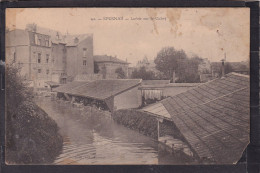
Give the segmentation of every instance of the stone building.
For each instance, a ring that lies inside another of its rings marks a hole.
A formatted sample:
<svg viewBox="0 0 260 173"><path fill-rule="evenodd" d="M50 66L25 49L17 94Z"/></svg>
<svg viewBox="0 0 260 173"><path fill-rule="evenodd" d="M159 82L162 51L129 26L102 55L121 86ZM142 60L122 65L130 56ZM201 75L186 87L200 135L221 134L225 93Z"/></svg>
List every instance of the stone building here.
<svg viewBox="0 0 260 173"><path fill-rule="evenodd" d="M31 81L31 86L38 88L47 87L49 86L45 83L49 81L64 84L68 80L72 81L77 75L88 74L94 74L93 45L93 34L71 35L67 34L63 35L59 32L52 30L36 26L37 25L29 24L25 30L17 29L6 32L6 61L10 63L13 62L21 67L21 74L29 81Z"/></svg>
<svg viewBox="0 0 260 173"><path fill-rule="evenodd" d="M101 74L103 79L117 79L118 77L118 73L117 75L116 70L121 68L125 76L125 78L128 78L128 69L129 63L121 60L116 57L105 55L95 55L94 58L94 60L98 69L97 68L97 73Z"/></svg>

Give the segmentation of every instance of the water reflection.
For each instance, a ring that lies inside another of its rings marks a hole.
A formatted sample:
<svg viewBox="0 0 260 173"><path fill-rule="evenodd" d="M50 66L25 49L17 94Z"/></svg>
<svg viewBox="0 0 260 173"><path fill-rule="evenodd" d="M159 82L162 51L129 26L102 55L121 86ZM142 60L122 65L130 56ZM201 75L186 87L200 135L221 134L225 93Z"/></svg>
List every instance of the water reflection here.
<svg viewBox="0 0 260 173"><path fill-rule="evenodd" d="M182 156L174 155L165 151L161 151L158 147L158 142L152 139L120 125L116 124L110 117L94 113L81 108L74 108L71 104L67 103L53 101L49 98L42 98L37 100L38 105L44 109L57 123L60 128L60 132L64 139L64 143L62 152L56 159L55 164L183 164L183 161L190 162Z"/></svg>

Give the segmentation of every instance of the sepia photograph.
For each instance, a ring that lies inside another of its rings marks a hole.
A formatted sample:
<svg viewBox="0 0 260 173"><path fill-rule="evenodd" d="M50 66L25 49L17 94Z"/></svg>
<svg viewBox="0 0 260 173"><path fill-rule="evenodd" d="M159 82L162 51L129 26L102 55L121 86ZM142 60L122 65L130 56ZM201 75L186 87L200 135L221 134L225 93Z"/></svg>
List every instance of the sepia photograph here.
<svg viewBox="0 0 260 173"><path fill-rule="evenodd" d="M5 163L9 165L188 165L237 164L246 162L246 149L249 143L250 127L250 8L245 8L6 8L5 54L5 62L0 61L1 71L5 70L5 80L0 83L5 86Z"/></svg>

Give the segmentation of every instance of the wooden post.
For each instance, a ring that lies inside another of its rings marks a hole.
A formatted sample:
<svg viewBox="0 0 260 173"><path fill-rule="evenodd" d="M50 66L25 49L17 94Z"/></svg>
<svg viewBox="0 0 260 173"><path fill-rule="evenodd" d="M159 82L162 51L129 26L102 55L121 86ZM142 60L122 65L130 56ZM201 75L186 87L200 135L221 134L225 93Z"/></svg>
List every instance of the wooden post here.
<svg viewBox="0 0 260 173"><path fill-rule="evenodd" d="M157 121L158 122L157 125L158 138L158 142L159 141L160 131L160 122L158 118Z"/></svg>

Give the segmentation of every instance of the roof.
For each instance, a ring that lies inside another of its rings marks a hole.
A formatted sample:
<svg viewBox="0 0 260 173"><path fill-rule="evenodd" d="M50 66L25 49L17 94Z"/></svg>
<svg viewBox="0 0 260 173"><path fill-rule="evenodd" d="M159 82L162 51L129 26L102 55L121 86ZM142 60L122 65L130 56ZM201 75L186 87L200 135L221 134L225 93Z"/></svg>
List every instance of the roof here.
<svg viewBox="0 0 260 173"><path fill-rule="evenodd" d="M141 81L141 79L116 79L114 80L98 80L90 82L83 82L79 83L77 82L73 82L69 84L63 85L62 88L60 87L57 88L53 91L65 93L77 96L88 97L100 100L103 100L108 98L119 94L136 86L140 85Z"/></svg>
<svg viewBox="0 0 260 173"><path fill-rule="evenodd" d="M88 38L93 38L93 34L81 34L79 35L65 35L64 40L65 38L66 46L76 46L82 41ZM76 41L75 43L75 39L79 39Z"/></svg>
<svg viewBox="0 0 260 173"><path fill-rule="evenodd" d="M42 27L37 25L36 28L36 33L47 35L49 35L51 39L52 43L59 44L59 43L64 44L66 44L66 46L76 46L82 41L89 37L93 37L93 34L82 34L78 35L62 34L61 32L47 28ZM76 42L74 41L76 37L77 39L78 37L78 41ZM56 37L58 36L59 38ZM29 30L31 30L30 28Z"/></svg>
<svg viewBox="0 0 260 173"><path fill-rule="evenodd" d="M162 89L166 88L179 87L186 87L190 88L191 87L195 87L199 85L200 84L202 83L168 83L171 81L167 80L163 80L161 83L160 80L156 80L153 82L149 82L151 81L146 82L142 82L142 86L138 87L141 89ZM156 81L160 81L158 82L156 84Z"/></svg>
<svg viewBox="0 0 260 173"><path fill-rule="evenodd" d="M143 108L144 111L167 117L170 113L171 118L183 136L200 158L206 158L217 163L227 163L232 164L237 162L241 157L244 150L249 142L249 121L250 117L249 96L249 76L235 73L229 73L223 78L216 79L200 85L187 91L161 101L159 106L156 104ZM166 108L167 112L164 111Z"/></svg>
<svg viewBox="0 0 260 173"><path fill-rule="evenodd" d="M194 87L199 85L202 83L169 83L169 84L165 86L167 87Z"/></svg>
<svg viewBox="0 0 260 173"><path fill-rule="evenodd" d="M46 81L45 83L51 86L57 86L62 85L56 82L50 81Z"/></svg>
<svg viewBox="0 0 260 173"><path fill-rule="evenodd" d="M170 82L170 80L143 80L142 83L142 85L148 85L161 84L169 84Z"/></svg>
<svg viewBox="0 0 260 173"><path fill-rule="evenodd" d="M95 55L94 57L94 61L97 62L111 62L125 64L130 64L128 62L124 61L112 56L104 55Z"/></svg>
<svg viewBox="0 0 260 173"><path fill-rule="evenodd" d="M68 83L60 86L52 90L56 92L66 93L70 92L71 89L74 89L82 85L88 83L85 81L75 81Z"/></svg>

